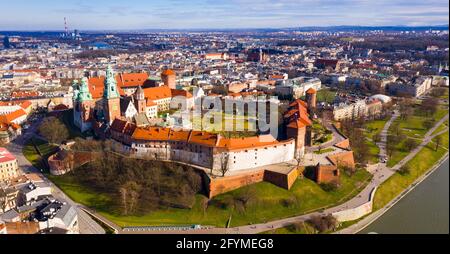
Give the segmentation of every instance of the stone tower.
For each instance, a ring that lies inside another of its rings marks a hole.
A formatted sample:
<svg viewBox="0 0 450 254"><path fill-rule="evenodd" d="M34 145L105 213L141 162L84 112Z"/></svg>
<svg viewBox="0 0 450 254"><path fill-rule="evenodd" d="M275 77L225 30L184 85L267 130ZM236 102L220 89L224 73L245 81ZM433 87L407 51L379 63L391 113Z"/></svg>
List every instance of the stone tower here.
<svg viewBox="0 0 450 254"><path fill-rule="evenodd" d="M84 132L92 128L92 121L93 114L94 102L88 86L88 82L87 78L83 78L80 85L78 86L75 80L73 84L74 90L74 124L83 132Z"/></svg>
<svg viewBox="0 0 450 254"><path fill-rule="evenodd" d="M107 124L111 124L116 118L120 118L121 114L120 107L120 96L118 91L117 82L115 78L115 74L110 66L108 66L104 83L103 105L103 109L105 120Z"/></svg>
<svg viewBox="0 0 450 254"><path fill-rule="evenodd" d="M311 114L315 112L316 106L316 101L317 93L315 89L311 88L306 91L306 98L308 113Z"/></svg>
<svg viewBox="0 0 450 254"><path fill-rule="evenodd" d="M146 101L144 92L141 86L139 86L134 95L134 99L135 106L139 114L140 113L145 113L146 107Z"/></svg>
<svg viewBox="0 0 450 254"><path fill-rule="evenodd" d="M161 75L161 78L165 85L172 89L176 89L176 73L172 70L168 69L164 71L163 71Z"/></svg>

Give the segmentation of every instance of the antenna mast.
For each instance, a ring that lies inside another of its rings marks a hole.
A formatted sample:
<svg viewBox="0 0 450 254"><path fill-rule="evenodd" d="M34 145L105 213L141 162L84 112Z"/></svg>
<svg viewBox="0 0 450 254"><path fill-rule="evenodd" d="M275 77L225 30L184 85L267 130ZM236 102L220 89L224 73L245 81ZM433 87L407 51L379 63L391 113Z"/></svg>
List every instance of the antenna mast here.
<svg viewBox="0 0 450 254"><path fill-rule="evenodd" d="M64 17L64 20L65 34L67 37L68 33L67 19L68 18Z"/></svg>

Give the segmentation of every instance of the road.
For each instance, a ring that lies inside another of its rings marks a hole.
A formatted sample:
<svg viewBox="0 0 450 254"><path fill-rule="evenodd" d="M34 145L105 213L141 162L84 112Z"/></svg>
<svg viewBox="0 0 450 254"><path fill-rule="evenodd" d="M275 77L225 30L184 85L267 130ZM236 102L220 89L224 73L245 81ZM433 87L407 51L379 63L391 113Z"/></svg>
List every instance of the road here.
<svg viewBox="0 0 450 254"><path fill-rule="evenodd" d="M334 145L346 139L347 138L341 135L341 134L331 122L327 121L325 121L324 124L325 128L331 131L332 133L332 140L331 140L320 145L313 146L309 147L306 147L306 152L309 153L313 153L311 152L322 150Z"/></svg>
<svg viewBox="0 0 450 254"><path fill-rule="evenodd" d="M22 153L22 149L29 139L33 137L37 131L37 129L42 119L35 122L30 126L28 130L12 142L5 147L17 158L19 167L23 173L35 173L39 175L44 181L52 187L52 193L56 199L62 199L76 208L78 216L78 220L79 230L81 234L104 234L105 232L103 228L99 225L88 215L84 211L80 209L80 206L68 197L55 185L44 175L28 161Z"/></svg>

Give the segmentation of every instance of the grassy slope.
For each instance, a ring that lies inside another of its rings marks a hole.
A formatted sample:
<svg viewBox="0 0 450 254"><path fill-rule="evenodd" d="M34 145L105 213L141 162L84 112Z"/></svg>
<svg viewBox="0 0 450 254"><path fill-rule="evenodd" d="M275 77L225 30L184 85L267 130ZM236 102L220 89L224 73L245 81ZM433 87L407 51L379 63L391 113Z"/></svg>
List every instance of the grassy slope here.
<svg viewBox="0 0 450 254"><path fill-rule="evenodd" d="M46 168L45 163L41 160L47 160L49 156L55 152L57 148L56 146L48 144L47 142L40 139L34 139L34 142L42 155L42 158L36 150L31 139L24 146L22 151L24 155L30 163L34 166L39 169L44 169Z"/></svg>
<svg viewBox="0 0 450 254"><path fill-rule="evenodd" d="M434 151L434 146L430 144L426 146L415 156L406 164L410 166L411 173L403 176L397 173L395 174L382 184L381 184L376 193L374 201L374 209L376 210L381 208L398 195L434 165L447 151L447 150L441 147L436 151ZM448 139L448 132L442 137Z"/></svg>
<svg viewBox="0 0 450 254"><path fill-rule="evenodd" d="M286 190L265 182L259 183L253 185L259 198L253 202L244 210L225 208L227 209L220 208L214 205L210 205L205 214L201 209L199 201L204 197L197 195L197 201L192 209L179 209L171 208L159 210L146 214L138 216L121 216L113 212L109 202L112 197L106 193L98 194L94 191L76 184L74 180L70 176L56 177L50 177L66 194L79 203L92 207L109 219L121 226L154 225L171 225L194 224L212 225L221 227L225 226L230 214L232 215L231 226L236 226L262 222L282 218L303 214L342 202L356 195L362 187L364 187L370 177L368 172L361 170L356 173L352 178L348 177L342 174L342 187L338 190L334 192L325 192L315 183L308 179L299 179L290 190ZM214 198L212 201L218 201L237 196L248 187L242 188ZM290 207L285 207L281 205L281 201L288 198L294 198L299 201L294 205Z"/></svg>

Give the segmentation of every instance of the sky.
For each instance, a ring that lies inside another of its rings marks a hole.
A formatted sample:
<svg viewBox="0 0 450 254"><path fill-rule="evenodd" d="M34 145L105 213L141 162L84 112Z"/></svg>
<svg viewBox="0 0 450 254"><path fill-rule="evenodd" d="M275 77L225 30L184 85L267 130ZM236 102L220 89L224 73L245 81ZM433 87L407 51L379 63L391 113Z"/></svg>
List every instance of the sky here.
<svg viewBox="0 0 450 254"><path fill-rule="evenodd" d="M170 29L233 28L279 28L309 26L328 26L349 25L372 26L399 25L413 26L432 25L443 25L449 23L449 0L443 0L63 0L4 0L0 4L0 30L64 30L64 17L67 17L69 29L94 30Z"/></svg>

